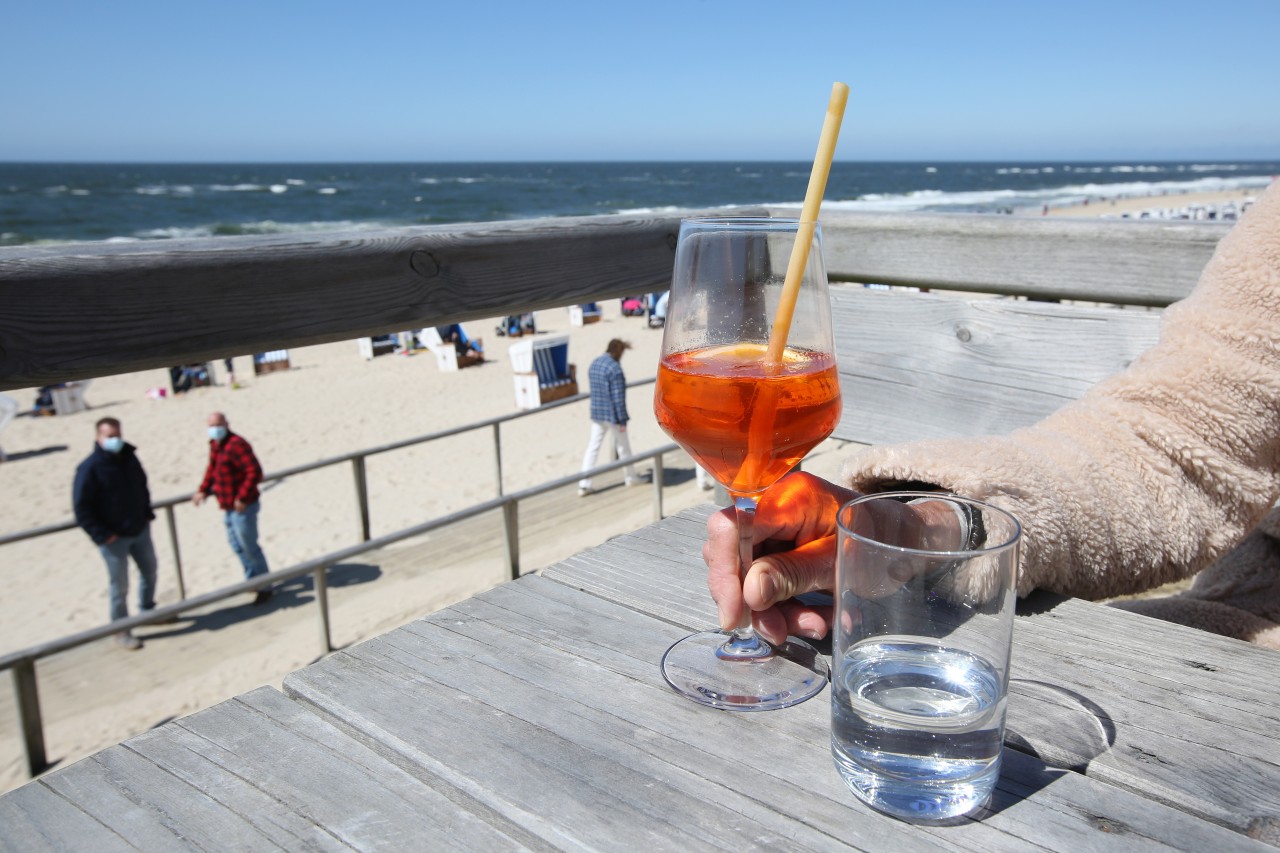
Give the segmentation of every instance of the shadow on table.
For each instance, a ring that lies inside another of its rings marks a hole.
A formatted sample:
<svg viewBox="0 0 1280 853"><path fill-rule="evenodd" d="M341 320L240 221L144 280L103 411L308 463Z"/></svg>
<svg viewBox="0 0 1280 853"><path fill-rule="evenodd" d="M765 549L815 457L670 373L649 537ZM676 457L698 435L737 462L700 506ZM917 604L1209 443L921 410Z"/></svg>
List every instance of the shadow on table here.
<svg viewBox="0 0 1280 853"><path fill-rule="evenodd" d="M269 613L304 606L315 605L314 577L309 574L277 585L270 599L261 605L252 604L253 598L211 611L182 616L174 625L147 626L152 629L141 635L145 640L156 640L204 631L217 631ZM359 563L340 563L329 568L327 575L329 590L371 582L379 578L383 571L376 565Z"/></svg>

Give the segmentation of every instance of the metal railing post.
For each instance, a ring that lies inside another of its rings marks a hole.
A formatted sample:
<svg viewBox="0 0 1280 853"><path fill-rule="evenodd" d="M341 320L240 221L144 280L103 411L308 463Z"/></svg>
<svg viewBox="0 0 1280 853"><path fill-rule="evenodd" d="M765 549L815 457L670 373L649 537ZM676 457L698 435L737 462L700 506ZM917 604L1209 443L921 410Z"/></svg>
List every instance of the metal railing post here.
<svg viewBox="0 0 1280 853"><path fill-rule="evenodd" d="M504 493L502 463L502 451L500 433L500 424L496 422L492 425L494 443L497 492L496 497L502 497Z"/></svg>
<svg viewBox="0 0 1280 853"><path fill-rule="evenodd" d="M333 651L331 638L329 604L328 599L327 572L329 567L325 566L312 572L313 582L319 613L320 631L322 654L326 655Z"/></svg>
<svg viewBox="0 0 1280 853"><path fill-rule="evenodd" d="M664 517L663 497L664 477L665 473L662 455L658 455L653 458L652 466L653 502L653 518L654 522L661 521Z"/></svg>
<svg viewBox="0 0 1280 853"><path fill-rule="evenodd" d="M165 507L168 529L175 567L179 600L184 600L186 595L183 568L178 539L175 516L173 506L169 505Z"/></svg>
<svg viewBox="0 0 1280 853"><path fill-rule="evenodd" d="M33 777L44 771L48 766L41 715L34 661L25 661L14 666L12 670L12 675L19 718L29 773Z"/></svg>
<svg viewBox="0 0 1280 853"><path fill-rule="evenodd" d="M503 504L504 535L506 547L506 564L509 578L515 580L520 577L518 519L518 503L513 500Z"/></svg>
<svg viewBox="0 0 1280 853"><path fill-rule="evenodd" d="M362 541L370 541L370 519L366 473L364 456L357 456L352 459L353 471L358 504Z"/></svg>

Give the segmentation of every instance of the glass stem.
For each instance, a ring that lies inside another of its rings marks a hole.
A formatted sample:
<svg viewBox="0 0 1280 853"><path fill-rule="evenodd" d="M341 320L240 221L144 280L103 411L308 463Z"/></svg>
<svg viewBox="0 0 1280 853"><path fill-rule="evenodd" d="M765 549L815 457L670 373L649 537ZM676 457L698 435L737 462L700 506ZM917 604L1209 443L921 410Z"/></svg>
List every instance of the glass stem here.
<svg viewBox="0 0 1280 853"><path fill-rule="evenodd" d="M751 620L751 611L744 601L738 623L729 639L720 650L719 657L726 658L758 659L772 653L772 648L755 633ZM753 561L753 525L758 499L750 497L735 497L735 514L739 537L740 580L744 581Z"/></svg>

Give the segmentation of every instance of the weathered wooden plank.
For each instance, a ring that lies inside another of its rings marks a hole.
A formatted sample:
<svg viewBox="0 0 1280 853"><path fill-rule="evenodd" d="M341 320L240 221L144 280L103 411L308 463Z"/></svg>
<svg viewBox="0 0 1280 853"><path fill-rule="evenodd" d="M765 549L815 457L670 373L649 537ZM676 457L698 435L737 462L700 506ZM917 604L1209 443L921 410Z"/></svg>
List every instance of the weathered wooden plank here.
<svg viewBox="0 0 1280 853"><path fill-rule="evenodd" d="M665 814L677 833L639 839L660 846L755 846L776 844L782 831L788 849L903 848L929 843L964 849L1089 849L1108 839L1107 828L1126 827L1128 844L1151 839L1165 846L1189 839L1232 847L1246 841L1222 829L1078 777L1068 781L1026 756L1014 756L990 815L958 827L917 829L902 838L885 832L907 828L861 807L844 788L830 764L827 703L819 701L766 715L735 715L707 711L668 692L657 675L656 662L662 647L684 632L545 580L530 578L494 590L289 677L287 686L375 742L402 752L410 765L425 756L447 763L449 773L468 772L467 782L518 801L527 812L537 810L533 797L554 782L561 797L575 795L578 785L622 799L608 808L616 833L636 812ZM514 763L493 765L476 752L487 748ZM822 834L777 825L782 815ZM767 790L765 810L742 794ZM394 713L408 700L420 714ZM741 827L744 818L765 822L765 827ZM689 800L713 805L709 813L698 811ZM751 780L745 792L736 789L740 780Z"/></svg>
<svg viewBox="0 0 1280 853"><path fill-rule="evenodd" d="M669 287L678 218L604 216L295 236L232 237L123 244L96 243L57 247L0 249L0 379L2 389L221 358L227 353L245 353L327 342L454 321L491 317Z"/></svg>
<svg viewBox="0 0 1280 853"><path fill-rule="evenodd" d="M537 849L520 841L521 831L480 810L480 815L429 787L270 688L262 688L101 752L91 759L45 777L41 784L101 822L105 834L139 850L196 849L208 850L273 848L291 850L428 849L456 845L468 849L503 850ZM75 849L95 849L87 832L69 846ZM40 820L53 820L54 811L37 811Z"/></svg>
<svg viewBox="0 0 1280 853"><path fill-rule="evenodd" d="M1233 714L1248 714L1266 702L1274 706L1274 683L1256 675L1274 668L1273 653L1233 640L1086 602L1068 601L1062 607L1016 620L1013 671L1014 682L1010 700L1010 743L1061 767L1082 768L1090 775L1245 833L1278 833L1280 816L1280 729L1266 723L1274 712L1262 711L1263 721L1232 722ZM715 616L702 576L692 574L670 559L646 561L640 571L629 536L617 538L543 571L544 576L665 619L686 612L690 602L701 601L709 621ZM632 571L603 573L603 581L586 576L599 564L628 565ZM673 546L687 548L688 560L700 562L700 542L672 538ZM705 505L680 514L696 525L714 509ZM1217 678L1218 672L1235 672L1236 678ZM1214 701L1225 707L1220 711L1210 710Z"/></svg>
<svg viewBox="0 0 1280 853"><path fill-rule="evenodd" d="M998 299L969 299L841 286L832 289L832 307L844 410L835 437L865 443L890 443L913 439L1002 433L1034 423L1083 394L1097 382L1121 370L1157 341L1159 312L1076 306Z"/></svg>
<svg viewBox="0 0 1280 853"><path fill-rule="evenodd" d="M667 288L679 218L707 211L683 211L660 217L582 217L295 236L268 236L0 249L0 390L219 358L225 355L314 344L435 324L446 320L463 321ZM1227 225L1044 221L1007 217L833 213L823 216L830 275L851 280L1161 306L1186 294ZM765 213L763 208L743 209L735 213Z"/></svg>
<svg viewBox="0 0 1280 853"><path fill-rule="evenodd" d="M773 749L804 756L808 764L834 776L822 737L816 746L795 736L812 730L797 727L796 715L822 714L819 707L756 716L755 725L738 715L706 714L673 696L657 676L654 657L682 631L556 585L573 600L559 604L509 590L539 580L530 578L503 587L505 608L470 599L467 612L445 611L427 625L367 643L289 677L285 686L381 745L400 751L411 764L439 762L457 785L481 790L503 813L556 816L557 834L574 846L607 848L708 849L843 849L845 844L930 849L939 845L879 816L845 826L831 815L813 827L820 814L803 772L773 759L761 743L740 750L750 731L771 725ZM420 714L384 713L409 700ZM699 725L717 732L704 743L697 735ZM739 779L754 780L744 790L735 787ZM708 782L708 767L723 769ZM661 720L666 731L654 731L651 723ZM526 623L527 610L543 614Z"/></svg>
<svg viewBox="0 0 1280 853"><path fill-rule="evenodd" d="M968 215L826 211L821 216L828 275L839 280L1142 305L1165 305L1189 294L1218 242L1231 227L1223 223L1131 222L1127 221Z"/></svg>
<svg viewBox="0 0 1280 853"><path fill-rule="evenodd" d="M61 796L39 782L33 782L0 797L0 851L19 853L36 853L41 850L56 853L78 849L100 851L132 851L136 849L83 809L80 805Z"/></svg>

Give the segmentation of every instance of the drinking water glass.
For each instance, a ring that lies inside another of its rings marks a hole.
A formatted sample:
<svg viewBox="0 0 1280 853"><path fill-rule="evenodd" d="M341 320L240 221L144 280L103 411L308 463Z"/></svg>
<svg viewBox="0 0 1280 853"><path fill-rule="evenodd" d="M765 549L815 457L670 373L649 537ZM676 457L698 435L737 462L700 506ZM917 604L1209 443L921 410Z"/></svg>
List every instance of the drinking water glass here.
<svg viewBox="0 0 1280 853"><path fill-rule="evenodd" d="M987 801L1000 774L1021 526L1011 514L988 504L940 492L893 492L864 496L843 506L838 515L837 585L835 598L832 695L832 749L836 767L854 794L875 809L908 820L925 822L949 820L976 810Z"/></svg>

